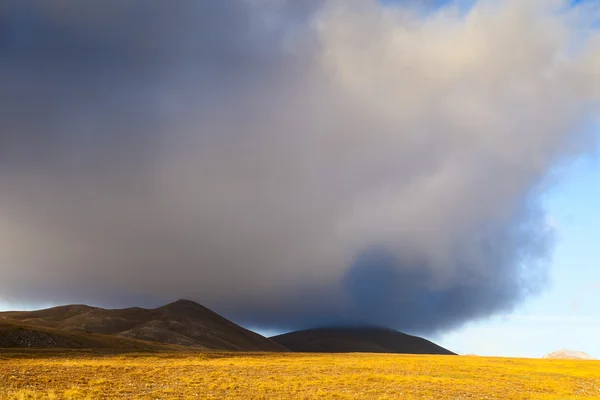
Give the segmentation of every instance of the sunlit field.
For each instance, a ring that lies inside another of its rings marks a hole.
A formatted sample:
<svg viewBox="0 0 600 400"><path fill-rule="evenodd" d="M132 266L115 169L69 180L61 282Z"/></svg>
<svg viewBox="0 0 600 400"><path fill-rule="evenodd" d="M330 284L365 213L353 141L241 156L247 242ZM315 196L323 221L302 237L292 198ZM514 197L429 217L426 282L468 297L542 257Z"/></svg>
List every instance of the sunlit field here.
<svg viewBox="0 0 600 400"><path fill-rule="evenodd" d="M324 355L310 354L241 354L237 353L139 354L118 355L50 352L40 353L0 353L0 399L185 399L189 398L282 399L288 398L301 399L324 398L347 399L600 399L600 361L548 360L466 357L462 356L426 356L351 354Z"/></svg>

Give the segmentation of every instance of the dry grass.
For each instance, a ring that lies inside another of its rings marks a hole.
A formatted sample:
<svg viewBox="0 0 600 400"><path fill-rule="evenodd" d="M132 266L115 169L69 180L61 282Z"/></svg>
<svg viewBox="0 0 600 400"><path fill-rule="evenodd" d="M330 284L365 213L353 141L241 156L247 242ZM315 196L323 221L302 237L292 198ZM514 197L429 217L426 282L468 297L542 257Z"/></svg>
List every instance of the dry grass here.
<svg viewBox="0 0 600 400"><path fill-rule="evenodd" d="M60 353L56 352L32 353L0 353L0 399L154 399L189 398L282 399L286 398L383 399L600 399L600 361L544 360L441 356L416 356L360 354L250 354L230 353L180 354L158 353L115 355L84 353Z"/></svg>

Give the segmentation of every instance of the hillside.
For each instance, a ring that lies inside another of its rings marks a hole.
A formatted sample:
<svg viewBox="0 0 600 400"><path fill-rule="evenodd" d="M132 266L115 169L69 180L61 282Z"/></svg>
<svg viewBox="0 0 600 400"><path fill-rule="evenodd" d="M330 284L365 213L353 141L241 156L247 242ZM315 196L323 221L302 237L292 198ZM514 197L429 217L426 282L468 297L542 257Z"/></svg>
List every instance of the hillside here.
<svg viewBox="0 0 600 400"><path fill-rule="evenodd" d="M593 360L594 358L587 354L583 352L563 349L545 355L541 358L552 359L568 359L589 360Z"/></svg>
<svg viewBox="0 0 600 400"><path fill-rule="evenodd" d="M54 333L60 332L67 338L69 333L91 333L126 339L133 339L219 350L248 351L286 351L280 345L258 334L248 330L224 318L200 304L187 300L180 300L154 309L135 308L117 309L106 309L81 305L71 305L30 312L8 312L0 313L0 321L21 323L31 327L52 328ZM72 342L66 341L58 341L66 345Z"/></svg>
<svg viewBox="0 0 600 400"><path fill-rule="evenodd" d="M176 347L153 342L117 337L113 336L80 332L69 332L57 329L46 327L25 325L17 322L4 319L0 319L0 348L29 348L44 349L58 348L81 349L104 349L145 351L168 350L174 350Z"/></svg>
<svg viewBox="0 0 600 400"><path fill-rule="evenodd" d="M293 351L300 352L317 352L338 353L353 352L386 353L427 354L453 355L456 354L427 340L419 337L409 335L389 329L373 327L357 328L323 328L299 331L271 337L272 340Z"/></svg>

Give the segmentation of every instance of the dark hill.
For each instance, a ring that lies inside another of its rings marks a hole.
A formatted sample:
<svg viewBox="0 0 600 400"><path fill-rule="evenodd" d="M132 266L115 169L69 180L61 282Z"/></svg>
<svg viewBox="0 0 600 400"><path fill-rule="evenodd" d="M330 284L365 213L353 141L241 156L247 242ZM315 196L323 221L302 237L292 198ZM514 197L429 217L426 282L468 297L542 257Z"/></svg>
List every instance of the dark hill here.
<svg viewBox="0 0 600 400"><path fill-rule="evenodd" d="M426 354L454 355L454 353L431 342L422 338L405 334L394 330L376 327L363 327L353 328L339 327L337 328L323 328L298 331L272 337L271 339L290 350L298 352L324 352L331 353L354 352L387 353Z"/></svg>
<svg viewBox="0 0 600 400"><path fill-rule="evenodd" d="M285 351L285 349L273 341L233 323L199 304L188 300L181 300L153 309L136 308L116 309L106 309L80 305L71 305L30 312L10 312L0 313L0 321L16 321L29 326L52 328L66 333L85 332L129 339L134 339L220 350L257 351Z"/></svg>
<svg viewBox="0 0 600 400"><path fill-rule="evenodd" d="M80 332L69 332L48 327L25 325L15 321L0 319L0 348L34 348L38 349L42 348L47 349L57 348L80 349L103 349L137 351L176 350L178 346L172 346L164 344L146 341L124 338L113 336Z"/></svg>

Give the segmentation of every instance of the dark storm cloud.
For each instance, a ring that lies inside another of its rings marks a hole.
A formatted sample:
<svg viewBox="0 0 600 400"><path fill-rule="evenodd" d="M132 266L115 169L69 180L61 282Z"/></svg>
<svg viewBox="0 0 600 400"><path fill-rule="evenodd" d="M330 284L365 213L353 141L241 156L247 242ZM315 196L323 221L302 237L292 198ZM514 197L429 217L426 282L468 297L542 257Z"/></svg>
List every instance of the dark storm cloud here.
<svg viewBox="0 0 600 400"><path fill-rule="evenodd" d="M334 324L378 324L420 333L452 328L472 319L507 310L543 285L552 232L539 201L545 179L552 167L581 151L587 143L577 130L591 119L598 92L598 38L575 12L566 14L534 1L481 2L465 17L447 10L420 18L403 6L384 6L370 0L311 2L274 0L212 1L30 1L4 1L0 7L0 294L9 303L85 302L111 306L152 305L182 297L194 299L241 322L265 327L296 328Z"/></svg>

